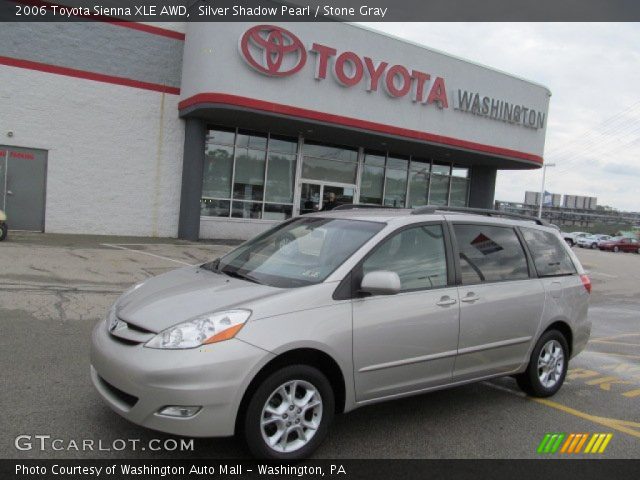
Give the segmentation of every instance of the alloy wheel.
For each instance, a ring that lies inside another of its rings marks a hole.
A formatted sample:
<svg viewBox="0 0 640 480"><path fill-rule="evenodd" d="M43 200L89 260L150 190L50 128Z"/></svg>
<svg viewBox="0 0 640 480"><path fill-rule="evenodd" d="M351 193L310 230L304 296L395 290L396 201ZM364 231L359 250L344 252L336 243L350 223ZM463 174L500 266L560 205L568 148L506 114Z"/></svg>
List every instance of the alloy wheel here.
<svg viewBox="0 0 640 480"><path fill-rule="evenodd" d="M561 344L556 340L551 340L543 346L540 352L538 360L538 377L540 382L544 387L549 389L554 387L561 377L564 371L565 365L564 353Z"/></svg>
<svg viewBox="0 0 640 480"><path fill-rule="evenodd" d="M263 439L270 448L281 453L288 453L296 451L308 444L315 435L322 421L323 407L322 398L317 388L309 382L301 380L291 380L281 385L273 391L264 405L260 419L260 427Z"/></svg>

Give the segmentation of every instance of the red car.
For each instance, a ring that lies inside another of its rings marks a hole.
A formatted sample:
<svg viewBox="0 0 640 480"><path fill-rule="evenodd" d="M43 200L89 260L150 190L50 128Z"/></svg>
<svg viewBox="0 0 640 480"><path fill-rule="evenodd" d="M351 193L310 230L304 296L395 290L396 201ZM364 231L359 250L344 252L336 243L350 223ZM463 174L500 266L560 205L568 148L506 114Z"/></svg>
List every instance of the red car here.
<svg viewBox="0 0 640 480"><path fill-rule="evenodd" d="M623 237L614 237L606 241L598 243L599 250L608 251L619 252L617 251L640 253L640 243L637 239L633 238Z"/></svg>

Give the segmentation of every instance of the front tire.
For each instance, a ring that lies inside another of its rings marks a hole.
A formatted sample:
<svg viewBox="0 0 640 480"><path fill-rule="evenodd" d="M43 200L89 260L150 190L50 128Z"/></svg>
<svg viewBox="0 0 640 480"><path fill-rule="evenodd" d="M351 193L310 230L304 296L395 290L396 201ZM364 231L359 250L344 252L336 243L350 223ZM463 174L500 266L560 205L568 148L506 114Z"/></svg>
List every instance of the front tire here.
<svg viewBox="0 0 640 480"><path fill-rule="evenodd" d="M245 416L243 429L246 442L251 452L258 458L285 460L296 460L308 457L322 442L334 417L335 407L334 393L330 383L324 374L316 368L306 365L292 365L278 370L270 375L260 384L249 402Z"/></svg>
<svg viewBox="0 0 640 480"><path fill-rule="evenodd" d="M8 232L8 227L6 223L2 223L1 225L0 223L0 241L2 241L6 239Z"/></svg>
<svg viewBox="0 0 640 480"><path fill-rule="evenodd" d="M593 249L597 249L597 243L592 243L591 248Z"/></svg>
<svg viewBox="0 0 640 480"><path fill-rule="evenodd" d="M515 378L521 389L530 396L539 397L548 397L553 395L561 388L566 375L569 359L567 342L564 336L557 330L551 330L544 333L537 342L532 352L527 370Z"/></svg>
<svg viewBox="0 0 640 480"><path fill-rule="evenodd" d="M614 246L613 248L613 252L616 253L620 252L619 251L619 247L618 246Z"/></svg>

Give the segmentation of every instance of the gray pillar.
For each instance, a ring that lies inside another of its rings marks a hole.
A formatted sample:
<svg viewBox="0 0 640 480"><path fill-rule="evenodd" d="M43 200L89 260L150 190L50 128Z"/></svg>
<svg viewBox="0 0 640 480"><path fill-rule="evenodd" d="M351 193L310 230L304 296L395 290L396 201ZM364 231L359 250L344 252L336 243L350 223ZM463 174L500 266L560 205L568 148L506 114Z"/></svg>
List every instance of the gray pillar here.
<svg viewBox="0 0 640 480"><path fill-rule="evenodd" d="M195 241L199 239L200 219L200 202L202 187L205 154L206 128L204 122L196 118L187 118L185 128L185 139L184 148L180 206L178 238L188 240Z"/></svg>
<svg viewBox="0 0 640 480"><path fill-rule="evenodd" d="M469 207L477 208L490 209L494 209L494 204L495 188L497 169L492 167L477 166L473 166L471 174L469 198Z"/></svg>

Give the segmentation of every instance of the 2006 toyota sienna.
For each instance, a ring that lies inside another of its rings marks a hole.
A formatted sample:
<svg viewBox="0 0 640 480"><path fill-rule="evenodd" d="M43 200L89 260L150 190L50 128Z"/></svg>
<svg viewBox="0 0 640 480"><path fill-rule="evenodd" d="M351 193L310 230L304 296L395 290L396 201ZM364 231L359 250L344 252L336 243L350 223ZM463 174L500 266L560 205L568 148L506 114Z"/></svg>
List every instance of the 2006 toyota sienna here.
<svg viewBox="0 0 640 480"><path fill-rule="evenodd" d="M577 258L553 227L536 219L509 218L497 212L425 207L412 210L372 209L344 205L331 212L316 213L287 220L210 263L174 270L132 287L120 297L92 333L91 376L96 389L113 410L133 422L152 429L187 436L243 436L255 456L290 460L308 456L323 440L335 414L369 404L510 374L527 394L543 397L555 394L564 382L569 360L584 348L591 333L587 313L591 284Z"/></svg>

